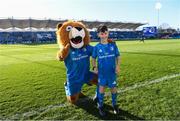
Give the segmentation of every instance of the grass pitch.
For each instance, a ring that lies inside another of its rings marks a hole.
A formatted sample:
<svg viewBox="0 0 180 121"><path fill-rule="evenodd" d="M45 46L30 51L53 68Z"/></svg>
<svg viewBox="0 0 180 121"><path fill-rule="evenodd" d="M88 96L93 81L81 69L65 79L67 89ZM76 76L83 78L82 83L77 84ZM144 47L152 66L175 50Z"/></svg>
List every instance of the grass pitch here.
<svg viewBox="0 0 180 121"><path fill-rule="evenodd" d="M119 93L118 96L118 102L120 109L120 114L116 116L112 114L111 103L111 96L107 96L105 99L106 109L109 113L106 117L99 117L97 108L93 103L91 99L87 100L84 98L78 106L74 106L67 104L64 89L64 83L66 79L66 70L63 62L59 62L55 60L56 53L58 49L58 45L54 44L48 45L0 45L0 119L19 119L23 120L30 119L36 119L40 120L45 119L58 120L69 119L67 120L76 119L90 119L94 120L99 119L127 119L131 120L136 119L172 119L180 120L180 77L178 76L174 78L162 81L158 83L149 85ZM178 74L180 73L180 40L175 40L147 40L143 43L136 41L117 41L117 44L120 50L122 59L121 66L121 72L118 78L118 88L123 89L149 81L169 75ZM87 96L92 97L95 92L95 86L90 86L84 85L83 91ZM108 88L106 92L110 92ZM92 42L92 45L97 44Z"/></svg>

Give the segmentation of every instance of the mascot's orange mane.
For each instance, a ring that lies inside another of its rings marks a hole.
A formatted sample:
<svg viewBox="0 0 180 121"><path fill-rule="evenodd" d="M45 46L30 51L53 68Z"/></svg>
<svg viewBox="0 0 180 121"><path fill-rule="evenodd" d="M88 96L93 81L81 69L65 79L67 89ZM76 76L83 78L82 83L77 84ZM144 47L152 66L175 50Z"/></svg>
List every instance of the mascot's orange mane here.
<svg viewBox="0 0 180 121"><path fill-rule="evenodd" d="M88 45L90 41L89 32L88 33L87 29L83 23L75 21L68 21L61 24L60 22L57 26L57 30L56 33L57 39L59 46L60 49L57 54L57 58L60 60L64 60L67 56L69 51L70 46L73 47L71 46L73 43L69 41L73 40L76 45L78 42L79 41L83 41L83 46L84 46ZM80 35L82 35L82 37L80 36L74 37L78 30L79 30L82 29L80 32ZM74 29L74 31L71 30ZM80 38L79 40L77 39ZM83 29L83 33L82 31ZM80 40L81 39L83 40Z"/></svg>

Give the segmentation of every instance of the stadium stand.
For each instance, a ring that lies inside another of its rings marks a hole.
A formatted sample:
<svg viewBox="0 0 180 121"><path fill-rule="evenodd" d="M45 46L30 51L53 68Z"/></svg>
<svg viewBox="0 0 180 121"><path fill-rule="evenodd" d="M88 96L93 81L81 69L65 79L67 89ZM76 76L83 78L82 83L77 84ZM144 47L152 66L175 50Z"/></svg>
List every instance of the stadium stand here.
<svg viewBox="0 0 180 121"><path fill-rule="evenodd" d="M39 31L37 32L0 32L0 44L17 44L19 43L24 44L39 43L55 43L56 41L55 42L56 38L55 33L54 31L43 32L45 31Z"/></svg>
<svg viewBox="0 0 180 121"><path fill-rule="evenodd" d="M18 43L22 44L41 43L56 43L56 39L55 30L57 23L62 23L68 20L56 20L46 19L42 20L34 19L28 18L30 19L17 19L10 18L6 19L0 19L0 44L18 44ZM145 23L116 22L112 22L92 21L82 21L88 28L90 32L91 40L94 41L100 40L99 39L96 31L94 31L100 24L104 24L110 28L109 38L116 40L117 39L121 40L140 39L145 35L143 30L139 31L135 30L140 26L147 24ZM174 33L172 34L168 34L168 38L180 38L180 33ZM151 34L152 34L152 27L147 27L145 28L149 28L145 30L150 30ZM167 37L167 35L158 35L162 38L165 36ZM149 34L148 31L145 32Z"/></svg>
<svg viewBox="0 0 180 121"><path fill-rule="evenodd" d="M180 33L174 33L168 36L171 38L178 39L180 39Z"/></svg>
<svg viewBox="0 0 180 121"><path fill-rule="evenodd" d="M16 27L21 29L28 28L33 28L33 27L38 29L45 28L45 29L52 28L56 28L57 23L62 23L68 20L62 20L42 19L43 20L39 19L40 20L36 19L30 19L32 18L26 19L17 19L9 18L7 19L0 19L0 28L3 29L11 28ZM138 27L143 25L147 23L138 23L122 22L110 22L104 21L106 22L98 21L80 21L83 22L87 27L87 28L91 29L93 28L97 28L100 24L104 24L108 26L108 28L115 29L113 28L125 29L129 29L134 30Z"/></svg>
<svg viewBox="0 0 180 121"><path fill-rule="evenodd" d="M0 44L16 44L20 43L23 44L40 43L55 43L56 38L55 31L50 31L46 32L42 31L37 31L39 32L0 32ZM141 37L141 31L110 31L109 39L110 38L115 40L118 39L124 40L135 39L140 39ZM99 39L97 35L97 32L93 31L90 31L91 40L94 41L100 40Z"/></svg>

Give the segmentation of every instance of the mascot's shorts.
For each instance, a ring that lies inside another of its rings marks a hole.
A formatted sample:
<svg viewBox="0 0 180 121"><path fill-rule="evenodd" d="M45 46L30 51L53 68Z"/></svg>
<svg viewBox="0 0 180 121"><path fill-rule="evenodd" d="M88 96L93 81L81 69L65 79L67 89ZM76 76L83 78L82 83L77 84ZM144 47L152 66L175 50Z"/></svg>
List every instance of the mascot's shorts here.
<svg viewBox="0 0 180 121"><path fill-rule="evenodd" d="M68 84L66 81L65 86L65 91L67 96L71 96L80 92L81 92L81 89L84 83L85 83L89 84L91 80L93 80L96 76L97 78L97 74L94 73L90 71L89 72L88 76L85 76L85 81L84 79L82 83L76 83Z"/></svg>

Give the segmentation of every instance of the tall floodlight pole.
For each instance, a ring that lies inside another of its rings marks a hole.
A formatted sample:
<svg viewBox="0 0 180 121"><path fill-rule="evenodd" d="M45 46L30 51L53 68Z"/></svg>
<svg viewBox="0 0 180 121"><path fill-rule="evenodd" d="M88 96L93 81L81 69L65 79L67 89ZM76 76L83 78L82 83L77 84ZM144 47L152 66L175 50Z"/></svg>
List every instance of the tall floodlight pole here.
<svg viewBox="0 0 180 121"><path fill-rule="evenodd" d="M159 2L157 2L155 6L156 11L157 9L158 15L158 17L157 20L158 18L157 22L157 26L159 29L159 12L162 7L162 4Z"/></svg>

